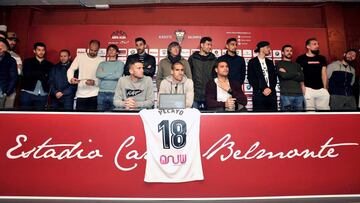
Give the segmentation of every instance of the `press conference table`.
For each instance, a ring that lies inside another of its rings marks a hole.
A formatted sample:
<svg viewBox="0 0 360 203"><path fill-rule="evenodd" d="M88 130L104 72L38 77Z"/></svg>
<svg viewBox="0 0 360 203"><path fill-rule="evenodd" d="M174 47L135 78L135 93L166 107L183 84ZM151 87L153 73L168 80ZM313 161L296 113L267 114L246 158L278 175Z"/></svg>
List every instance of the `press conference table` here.
<svg viewBox="0 0 360 203"><path fill-rule="evenodd" d="M142 122L137 112L90 113L68 112L41 112L1 111L0 116L1 142L0 153L0 202L130 202L173 201L260 202L360 202L360 140L358 124L360 120L360 112L255 113L202 113L200 121L200 143L204 180L184 183L144 183L146 149L145 136Z"/></svg>

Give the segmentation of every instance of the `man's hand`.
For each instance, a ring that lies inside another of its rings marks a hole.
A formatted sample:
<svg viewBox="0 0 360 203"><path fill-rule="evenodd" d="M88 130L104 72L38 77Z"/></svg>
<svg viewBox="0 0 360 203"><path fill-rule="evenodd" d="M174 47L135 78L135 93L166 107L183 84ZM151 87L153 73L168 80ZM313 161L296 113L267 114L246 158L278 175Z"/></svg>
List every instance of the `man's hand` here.
<svg viewBox="0 0 360 203"><path fill-rule="evenodd" d="M265 96L269 96L272 92L270 88L265 88L263 92L263 93Z"/></svg>
<svg viewBox="0 0 360 203"><path fill-rule="evenodd" d="M236 98L229 97L226 101L225 104L225 108L230 109L235 109L235 104Z"/></svg>
<svg viewBox="0 0 360 203"><path fill-rule="evenodd" d="M57 99L60 99L63 95L63 93L61 92L57 92L55 95Z"/></svg>
<svg viewBox="0 0 360 203"><path fill-rule="evenodd" d="M285 73L287 72L286 69L282 68L279 68L279 71Z"/></svg>
<svg viewBox="0 0 360 203"><path fill-rule="evenodd" d="M70 80L70 84L77 84L81 81L76 78L73 78Z"/></svg>
<svg viewBox="0 0 360 203"><path fill-rule="evenodd" d="M124 106L125 104L125 109L136 109L137 105L136 107L136 102L134 98L132 97L125 99L125 103Z"/></svg>
<svg viewBox="0 0 360 203"><path fill-rule="evenodd" d="M89 86L94 86L95 85L95 81L91 79L87 79L89 80L86 80L85 84Z"/></svg>

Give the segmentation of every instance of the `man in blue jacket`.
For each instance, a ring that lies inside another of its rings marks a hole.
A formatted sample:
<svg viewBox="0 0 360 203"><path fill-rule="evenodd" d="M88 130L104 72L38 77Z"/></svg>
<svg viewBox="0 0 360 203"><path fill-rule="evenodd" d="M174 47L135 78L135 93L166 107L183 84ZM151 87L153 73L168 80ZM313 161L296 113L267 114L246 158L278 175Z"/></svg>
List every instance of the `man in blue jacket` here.
<svg viewBox="0 0 360 203"><path fill-rule="evenodd" d="M60 59L60 62L53 66L50 72L49 79L50 87L51 105L53 109L58 110L73 110L74 98L76 91L76 86L69 83L67 79L67 71L71 64L71 60L70 62L71 56L69 50L64 49L61 50L59 55Z"/></svg>
<svg viewBox="0 0 360 203"><path fill-rule="evenodd" d="M15 90L16 85L18 77L17 70L17 65L15 59L11 57L11 55L6 51L9 49L9 45L6 39L4 38L0 38L0 108L4 108L5 101L6 95L11 95Z"/></svg>

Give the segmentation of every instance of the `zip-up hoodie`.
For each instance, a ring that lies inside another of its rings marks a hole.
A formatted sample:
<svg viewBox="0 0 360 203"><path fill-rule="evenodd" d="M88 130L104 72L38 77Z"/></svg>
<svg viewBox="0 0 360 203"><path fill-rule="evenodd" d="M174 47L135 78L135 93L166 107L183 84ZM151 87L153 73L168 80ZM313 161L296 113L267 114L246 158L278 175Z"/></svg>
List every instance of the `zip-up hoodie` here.
<svg viewBox="0 0 360 203"><path fill-rule="evenodd" d="M137 108L141 109L142 108L152 108L154 104L154 96L153 85L151 77L147 76L145 76L142 78L135 81L135 82L131 80L131 76L124 76L119 79L115 92L114 99L114 106L117 108L124 108L125 104L124 100L131 97L135 99Z"/></svg>
<svg viewBox="0 0 360 203"><path fill-rule="evenodd" d="M192 80L187 78L184 74L182 81L181 81L177 83L173 80L173 76L171 75L162 80L161 82L158 94L159 96L161 93L174 94L185 94L186 102L186 108L191 108L194 98L194 93L193 82Z"/></svg>

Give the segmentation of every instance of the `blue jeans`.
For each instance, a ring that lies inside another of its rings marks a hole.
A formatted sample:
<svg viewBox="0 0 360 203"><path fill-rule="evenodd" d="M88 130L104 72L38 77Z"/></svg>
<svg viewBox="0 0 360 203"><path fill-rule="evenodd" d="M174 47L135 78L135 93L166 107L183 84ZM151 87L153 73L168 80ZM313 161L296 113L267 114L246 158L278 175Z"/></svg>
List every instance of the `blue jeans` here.
<svg viewBox="0 0 360 203"><path fill-rule="evenodd" d="M59 99L58 99L55 97L51 97L51 105L54 110L73 110L74 102L74 96L70 95L71 96L63 96Z"/></svg>
<svg viewBox="0 0 360 203"><path fill-rule="evenodd" d="M303 111L304 109L304 97L302 96L280 96L280 102L281 110L284 111Z"/></svg>
<svg viewBox="0 0 360 203"><path fill-rule="evenodd" d="M47 104L47 100L48 96L46 95L47 96L34 95L24 91L21 91L19 100L20 102L20 108L24 110L44 110Z"/></svg>
<svg viewBox="0 0 360 203"><path fill-rule="evenodd" d="M97 100L98 104L97 106L97 110L102 111L112 111L114 108L113 101L114 97L114 93L112 92L99 92L98 95Z"/></svg>

